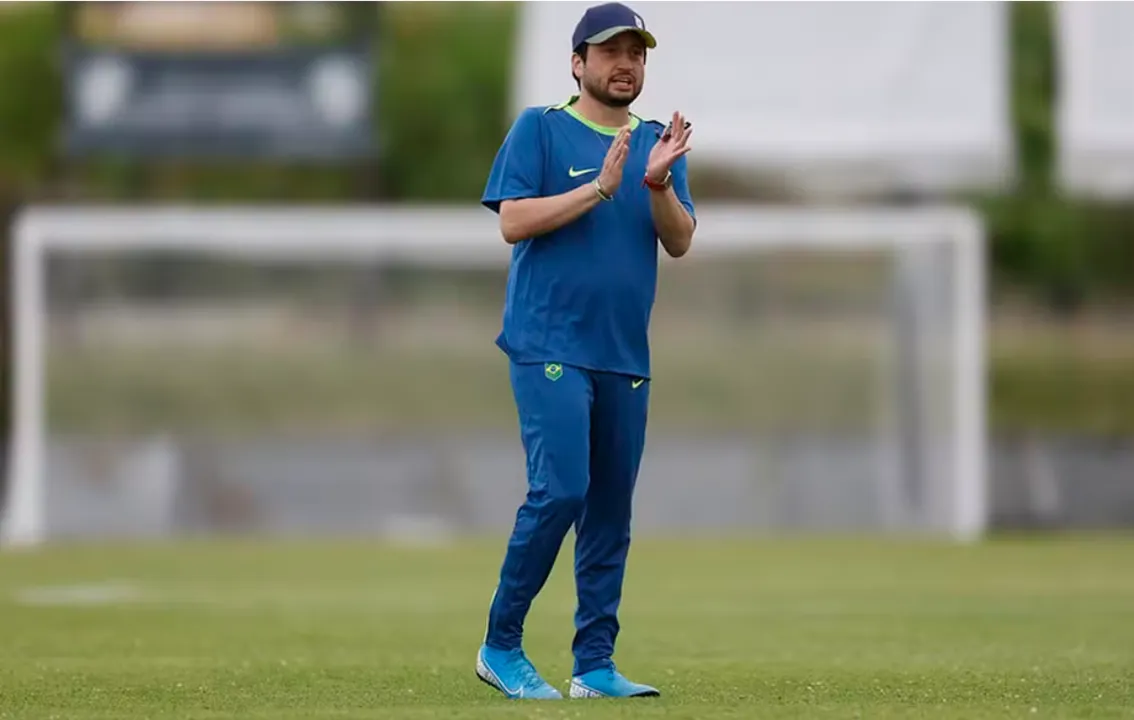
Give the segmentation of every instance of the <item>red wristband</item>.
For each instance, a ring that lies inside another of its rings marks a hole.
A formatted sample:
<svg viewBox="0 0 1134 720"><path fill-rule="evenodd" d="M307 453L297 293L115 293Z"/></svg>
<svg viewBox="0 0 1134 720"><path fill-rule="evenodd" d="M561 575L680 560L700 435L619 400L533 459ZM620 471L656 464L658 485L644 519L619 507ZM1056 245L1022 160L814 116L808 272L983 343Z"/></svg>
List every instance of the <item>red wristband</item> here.
<svg viewBox="0 0 1134 720"><path fill-rule="evenodd" d="M671 181L671 174L667 172L665 179L660 183L656 183L652 181L646 176L643 177L643 185L653 191L665 191L670 187Z"/></svg>

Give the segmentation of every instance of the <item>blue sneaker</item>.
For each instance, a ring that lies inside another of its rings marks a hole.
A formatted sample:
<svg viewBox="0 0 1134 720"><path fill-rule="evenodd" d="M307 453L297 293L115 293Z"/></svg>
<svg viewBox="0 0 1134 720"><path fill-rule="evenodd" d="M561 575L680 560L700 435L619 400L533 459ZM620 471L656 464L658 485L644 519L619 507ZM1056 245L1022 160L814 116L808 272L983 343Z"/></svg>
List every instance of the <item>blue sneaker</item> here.
<svg viewBox="0 0 1134 720"><path fill-rule="evenodd" d="M479 679L498 690L510 699L540 699L545 700L562 699L562 694L542 678L521 649L509 651L498 650L483 645L478 652L476 666L476 674Z"/></svg>
<svg viewBox="0 0 1134 720"><path fill-rule="evenodd" d="M615 667L611 666L600 668L571 678L569 694L571 698L595 698L610 697L614 698L633 697L656 697L661 695L656 688L646 685L632 682L619 673Z"/></svg>

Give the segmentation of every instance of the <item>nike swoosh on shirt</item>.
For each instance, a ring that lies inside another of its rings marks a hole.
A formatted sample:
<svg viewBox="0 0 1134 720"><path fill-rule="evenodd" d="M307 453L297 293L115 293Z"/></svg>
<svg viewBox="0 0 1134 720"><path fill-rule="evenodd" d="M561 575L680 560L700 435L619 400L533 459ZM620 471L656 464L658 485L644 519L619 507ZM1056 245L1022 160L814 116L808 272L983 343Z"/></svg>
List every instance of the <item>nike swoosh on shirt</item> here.
<svg viewBox="0 0 1134 720"><path fill-rule="evenodd" d="M575 170L572 165L568 171L569 176L573 178L589 173L596 172L597 168L584 169L580 170Z"/></svg>
<svg viewBox="0 0 1134 720"><path fill-rule="evenodd" d="M632 389L636 389L641 386L644 382L644 379L637 379L632 381L631 386L632 384Z"/></svg>

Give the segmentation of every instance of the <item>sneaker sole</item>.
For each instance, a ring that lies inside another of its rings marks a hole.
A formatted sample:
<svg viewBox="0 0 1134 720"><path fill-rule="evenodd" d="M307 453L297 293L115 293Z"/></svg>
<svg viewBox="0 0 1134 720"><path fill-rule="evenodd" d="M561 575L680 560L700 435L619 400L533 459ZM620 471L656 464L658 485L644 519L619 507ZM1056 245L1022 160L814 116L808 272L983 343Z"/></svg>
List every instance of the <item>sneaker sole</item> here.
<svg viewBox="0 0 1134 720"><path fill-rule="evenodd" d="M572 679L569 690L569 696L573 699L617 698L615 696L606 695ZM660 691L654 690L646 690L625 696L631 698L660 697Z"/></svg>

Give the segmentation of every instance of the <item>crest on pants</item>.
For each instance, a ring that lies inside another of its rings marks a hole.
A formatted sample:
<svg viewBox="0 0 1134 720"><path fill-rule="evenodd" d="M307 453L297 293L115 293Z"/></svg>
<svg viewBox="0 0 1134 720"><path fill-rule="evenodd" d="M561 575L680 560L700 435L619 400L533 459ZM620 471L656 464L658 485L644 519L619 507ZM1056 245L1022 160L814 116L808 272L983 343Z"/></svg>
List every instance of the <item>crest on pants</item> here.
<svg viewBox="0 0 1134 720"><path fill-rule="evenodd" d="M562 365L555 363L547 363L545 366L545 376L552 381L556 381L562 376L563 372Z"/></svg>

